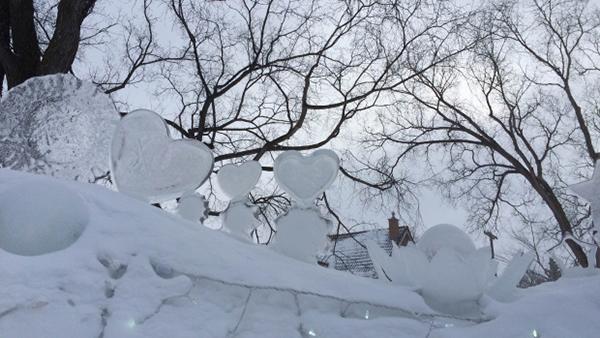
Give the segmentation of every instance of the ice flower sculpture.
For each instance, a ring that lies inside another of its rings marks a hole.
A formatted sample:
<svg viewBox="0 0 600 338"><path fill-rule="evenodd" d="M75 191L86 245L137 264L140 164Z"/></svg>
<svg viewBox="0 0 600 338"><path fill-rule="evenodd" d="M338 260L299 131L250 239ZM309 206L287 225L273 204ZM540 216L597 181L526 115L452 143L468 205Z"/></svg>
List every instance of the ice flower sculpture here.
<svg viewBox="0 0 600 338"><path fill-rule="evenodd" d="M439 311L455 314L471 314L479 308L478 301L489 290L493 290L491 297L496 298L508 299L509 295L525 272L531 260L526 256L516 258L504 269L509 273L496 279L497 262L491 259L489 247L477 249L471 240L462 230L455 226L447 224L439 224L426 231L416 246L398 247L394 245L391 258L373 242L366 244L377 271L380 279L388 280L393 283L409 287L420 293L428 304L433 308Z"/></svg>

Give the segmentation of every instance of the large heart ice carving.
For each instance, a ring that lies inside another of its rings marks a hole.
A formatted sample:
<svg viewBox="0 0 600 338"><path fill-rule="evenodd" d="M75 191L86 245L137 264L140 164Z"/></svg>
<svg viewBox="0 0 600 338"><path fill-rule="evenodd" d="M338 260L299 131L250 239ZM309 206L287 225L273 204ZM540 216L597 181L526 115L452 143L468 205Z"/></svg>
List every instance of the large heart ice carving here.
<svg viewBox="0 0 600 338"><path fill-rule="evenodd" d="M247 161L238 166L232 164L226 165L219 169L217 176L217 181L224 194L233 201L239 200L245 198L248 193L255 187L262 173L262 168L259 162L255 161Z"/></svg>
<svg viewBox="0 0 600 338"><path fill-rule="evenodd" d="M148 110L142 109L131 112L121 119L113 137L111 149L111 172L113 180L119 191L152 203L162 202L180 197L186 193L192 192L203 184L212 171L214 160L212 152L201 142L194 140L172 140L169 135L169 131L165 122L158 114Z"/></svg>
<svg viewBox="0 0 600 338"><path fill-rule="evenodd" d="M310 206L316 198L332 184L336 177L339 169L339 159L334 151L323 149L314 152L306 157L297 151L287 151L283 153L275 160L274 167L274 175L280 187L289 194L303 207Z"/></svg>

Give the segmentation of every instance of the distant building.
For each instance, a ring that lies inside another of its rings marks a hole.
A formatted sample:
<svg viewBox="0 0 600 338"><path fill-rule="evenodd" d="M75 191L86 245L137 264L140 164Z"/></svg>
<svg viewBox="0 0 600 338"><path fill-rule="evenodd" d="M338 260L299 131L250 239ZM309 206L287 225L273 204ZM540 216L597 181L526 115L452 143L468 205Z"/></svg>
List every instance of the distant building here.
<svg viewBox="0 0 600 338"><path fill-rule="evenodd" d="M347 271L353 274L366 277L377 278L377 275L365 244L369 239L375 242L391 256L393 242L400 246L405 246L410 242L414 242L413 238L408 226L400 226L397 218L393 215L388 221L389 225L387 230L384 228L346 233L329 235L330 240L335 243L335 248L332 243L332 255L328 261L336 270Z"/></svg>

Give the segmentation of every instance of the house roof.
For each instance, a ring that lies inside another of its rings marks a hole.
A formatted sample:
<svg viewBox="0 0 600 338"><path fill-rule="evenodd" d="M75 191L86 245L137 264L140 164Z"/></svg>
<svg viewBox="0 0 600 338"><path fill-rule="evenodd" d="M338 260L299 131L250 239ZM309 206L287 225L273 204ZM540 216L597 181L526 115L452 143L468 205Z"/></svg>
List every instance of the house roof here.
<svg viewBox="0 0 600 338"><path fill-rule="evenodd" d="M335 270L348 271L354 274L366 277L377 278L377 275L365 244L369 239L378 244L389 255L391 255L393 244L389 237L389 231L386 227L378 229L331 235L329 236L330 240L336 243L332 246L331 253ZM401 237L410 236L410 232L408 227L400 227Z"/></svg>

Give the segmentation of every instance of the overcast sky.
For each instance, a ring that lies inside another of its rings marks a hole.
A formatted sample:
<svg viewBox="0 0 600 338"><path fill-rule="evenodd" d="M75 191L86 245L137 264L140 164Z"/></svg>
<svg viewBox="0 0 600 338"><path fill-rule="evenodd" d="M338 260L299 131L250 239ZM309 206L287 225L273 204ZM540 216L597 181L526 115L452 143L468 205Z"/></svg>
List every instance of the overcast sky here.
<svg viewBox="0 0 600 338"><path fill-rule="evenodd" d="M423 226L419 231L440 223L448 223L460 226L465 225L467 213L463 207L451 205L445 201L437 191L422 187L418 193ZM154 95L153 88L143 85L134 85L118 92L114 97L118 101L126 103L129 109L146 108L154 110L166 116L173 114L176 102L165 97ZM387 220L393 208L384 206L380 208L366 209L357 207L359 200L350 197L334 200L335 205L349 218L368 220L381 227L387 227ZM106 61L120 56L119 46L112 48L109 44L109 48L86 48L82 61L74 66L76 74L85 78L93 67L89 66L90 62L100 67ZM130 18L133 23L140 20L139 10L142 3L140 0L130 1L104 0L98 2L98 12L114 16L118 14L124 17ZM179 38L171 22L167 20L160 20L159 27L156 31L158 39L164 44L175 43ZM514 242L501 238L499 245L505 248L514 248ZM481 245L486 244L486 239L480 234L474 234L473 238ZM91 18L96 22L101 22L105 17L101 15ZM600 0L590 0L589 2L595 6L600 4ZM345 189L338 187L337 193L345 193ZM161 13L154 13L158 19L165 19L160 17ZM332 194L337 191L334 187ZM121 30L114 30L121 33ZM271 175L269 172L264 175Z"/></svg>

